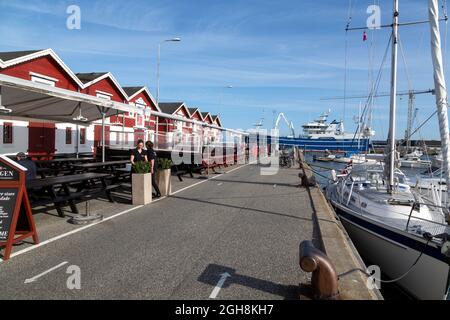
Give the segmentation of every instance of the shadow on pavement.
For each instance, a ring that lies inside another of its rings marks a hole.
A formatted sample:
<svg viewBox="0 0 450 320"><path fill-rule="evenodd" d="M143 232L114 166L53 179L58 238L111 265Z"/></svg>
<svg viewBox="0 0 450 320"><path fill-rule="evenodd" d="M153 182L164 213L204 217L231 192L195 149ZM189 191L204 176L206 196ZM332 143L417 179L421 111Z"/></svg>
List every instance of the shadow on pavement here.
<svg viewBox="0 0 450 320"><path fill-rule="evenodd" d="M282 297L287 300L291 300L298 299L300 291L299 285L283 285L266 280L260 279L254 277L238 274L235 269L217 264L209 264L197 280L201 282L215 287L220 279L225 275L228 274L229 276L224 283L223 288L227 288L233 285L239 285Z"/></svg>

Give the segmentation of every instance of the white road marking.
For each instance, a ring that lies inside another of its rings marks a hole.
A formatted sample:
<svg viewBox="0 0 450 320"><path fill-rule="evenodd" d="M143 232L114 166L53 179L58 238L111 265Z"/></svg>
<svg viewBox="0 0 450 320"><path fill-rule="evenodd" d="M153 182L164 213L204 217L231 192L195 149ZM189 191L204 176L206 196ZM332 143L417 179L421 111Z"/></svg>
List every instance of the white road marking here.
<svg viewBox="0 0 450 320"><path fill-rule="evenodd" d="M216 299L225 282L227 279L228 278L232 276L228 273L226 272L222 274L221 273L221 277L216 286L213 290L209 298L212 299Z"/></svg>
<svg viewBox="0 0 450 320"><path fill-rule="evenodd" d="M68 261L64 262L43 272L42 273L31 278L25 280L24 283L25 284L27 284L35 282L40 278L58 269L67 264L69 263L67 262Z"/></svg>
<svg viewBox="0 0 450 320"><path fill-rule="evenodd" d="M88 229L131 212L132 212L144 207L145 206L141 205L126 210L106 218L98 222L78 228L66 233L62 234L41 242L37 245L33 245L20 251L11 254L10 257L11 258L27 253L31 251L49 244L56 241L77 233ZM243 168L256 162L253 162L248 164L235 168L225 173L204 180L187 187L183 188L172 193L174 195L209 181L215 179L216 179L225 174L227 174ZM166 196L153 200L152 203L158 202L167 198ZM0 258L0 263L4 262L4 260Z"/></svg>
<svg viewBox="0 0 450 320"><path fill-rule="evenodd" d="M216 185L221 186L223 185L223 183L219 183Z"/></svg>

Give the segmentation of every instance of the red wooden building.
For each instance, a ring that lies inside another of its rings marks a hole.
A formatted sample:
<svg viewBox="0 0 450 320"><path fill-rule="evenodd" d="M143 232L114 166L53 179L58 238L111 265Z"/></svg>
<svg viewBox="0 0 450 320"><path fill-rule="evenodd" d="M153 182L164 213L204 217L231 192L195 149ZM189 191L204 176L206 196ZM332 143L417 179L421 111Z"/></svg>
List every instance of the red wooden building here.
<svg viewBox="0 0 450 320"><path fill-rule="evenodd" d="M182 102L157 104L149 90L145 87L122 87L110 72L75 73L50 49L42 50L0 53L0 74L6 75L46 85L89 95L99 98L136 106L143 111L143 115L134 113L134 108L130 108L130 112L121 113L106 119L105 144L112 148L128 149L133 147L137 139L151 140L158 143L162 149L169 148L179 141L186 142L192 141L194 137L215 136L214 131L199 125L152 115L156 111L206 123L221 126L220 119L212 117L209 113L203 113L197 108L189 108ZM43 120L28 114L21 117L16 111L12 117L5 114L0 115L0 131L2 135L0 142L0 154L14 154L21 151L27 152L31 155L44 155L51 156L57 154L92 153L101 143L101 126L99 121L86 125ZM50 96L34 102L46 106L53 103L57 109L59 104L52 101Z"/></svg>

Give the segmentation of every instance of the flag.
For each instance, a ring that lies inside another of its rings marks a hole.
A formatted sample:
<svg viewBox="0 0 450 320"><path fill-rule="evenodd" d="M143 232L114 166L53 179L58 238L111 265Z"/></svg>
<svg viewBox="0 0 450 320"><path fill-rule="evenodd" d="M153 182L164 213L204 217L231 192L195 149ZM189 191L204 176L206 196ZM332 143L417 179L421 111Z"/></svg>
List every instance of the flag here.
<svg viewBox="0 0 450 320"><path fill-rule="evenodd" d="M363 36L363 41L367 41L367 35L366 31L364 31Z"/></svg>

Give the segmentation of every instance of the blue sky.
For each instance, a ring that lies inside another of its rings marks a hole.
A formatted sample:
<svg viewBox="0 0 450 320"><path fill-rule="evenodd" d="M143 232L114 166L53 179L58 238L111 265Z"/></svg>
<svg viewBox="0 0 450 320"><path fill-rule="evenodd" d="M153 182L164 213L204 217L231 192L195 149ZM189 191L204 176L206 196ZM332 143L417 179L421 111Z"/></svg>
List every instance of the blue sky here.
<svg viewBox="0 0 450 320"><path fill-rule="evenodd" d="M367 94L371 69L377 74L389 37L389 29L368 32L370 41L362 42L362 31L345 33L349 7L349 0L327 0L317 1L295 0L231 0L227 1L205 0L128 0L67 1L63 0L0 0L0 51L53 48L75 72L111 71L123 86L147 85L156 96L156 60L158 43L167 38L181 37L183 42L163 44L161 66L161 101L184 101L190 106L199 106L202 110L221 114L225 126L232 128L250 128L264 115L266 128L272 127L274 110L285 113L294 123L298 134L302 124L331 108L333 118L344 118L348 129L354 129L353 116L357 114L361 99L349 100L344 104L343 100L323 100L328 97L344 96L345 46L347 42L347 95ZM402 49L399 56L399 90L415 89L420 90L433 87L428 24L401 28ZM427 19L427 1L423 0L400 1L401 22ZM374 127L380 140L386 138L388 115L388 98L378 98L374 112ZM375 1L353 0L351 14L353 27L364 25L368 15L365 9ZM66 8L73 4L80 6L82 15L82 30L67 30L66 25ZM419 109L418 120L424 120L435 110L434 97L429 95L417 96L416 105ZM406 120L407 98L399 99L399 137L403 136ZM415 138L435 138L439 136L436 117ZM376 0L382 11L382 24L390 23L392 1ZM389 90L389 62L384 65L379 93Z"/></svg>

